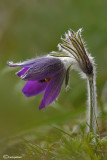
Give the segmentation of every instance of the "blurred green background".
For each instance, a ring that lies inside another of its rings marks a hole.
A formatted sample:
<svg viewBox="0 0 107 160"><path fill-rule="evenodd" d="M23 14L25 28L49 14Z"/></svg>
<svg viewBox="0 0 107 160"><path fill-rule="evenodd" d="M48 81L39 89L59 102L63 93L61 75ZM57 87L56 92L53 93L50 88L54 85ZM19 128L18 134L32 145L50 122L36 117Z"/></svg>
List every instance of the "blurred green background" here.
<svg viewBox="0 0 107 160"><path fill-rule="evenodd" d="M25 83L21 80L14 74L21 68L9 68L6 64L7 61L12 61L17 62L43 55L57 49L57 45L60 41L61 34L63 36L66 31L71 28L76 31L83 26L83 37L86 42L88 50L95 58L97 66L97 77L98 105L100 110L100 101L103 101L104 104L107 104L107 85L105 86L107 79L107 0L39 0L0 0L0 137L1 141L6 138L25 132L42 125L46 125L55 123L60 125L72 123L72 116L82 112L86 109L86 100L87 98L86 85L85 81L80 79L79 75L75 71L71 72L70 83L70 88L67 92L63 87L59 97L57 101L44 110L39 111L38 107L43 95L39 95L35 97L29 98L24 97L21 91ZM77 118L79 119L83 117L80 113ZM41 131L41 136L43 133Z"/></svg>

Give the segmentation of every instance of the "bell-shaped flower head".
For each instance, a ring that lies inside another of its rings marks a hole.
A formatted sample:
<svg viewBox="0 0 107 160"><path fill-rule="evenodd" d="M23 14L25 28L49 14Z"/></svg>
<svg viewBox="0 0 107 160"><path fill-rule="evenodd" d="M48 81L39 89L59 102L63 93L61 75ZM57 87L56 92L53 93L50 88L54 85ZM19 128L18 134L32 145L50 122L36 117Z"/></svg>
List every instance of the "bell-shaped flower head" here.
<svg viewBox="0 0 107 160"><path fill-rule="evenodd" d="M20 63L7 62L10 67L19 67L23 68L18 72L16 74L23 80L27 81L27 82L22 90L22 91L26 97L29 97L37 95L43 92L44 92L44 95L40 105L39 108L40 109L44 108L53 102L59 94L65 77L66 71L65 67L63 63L60 59L55 57L47 56L48 57L43 57L30 60Z"/></svg>

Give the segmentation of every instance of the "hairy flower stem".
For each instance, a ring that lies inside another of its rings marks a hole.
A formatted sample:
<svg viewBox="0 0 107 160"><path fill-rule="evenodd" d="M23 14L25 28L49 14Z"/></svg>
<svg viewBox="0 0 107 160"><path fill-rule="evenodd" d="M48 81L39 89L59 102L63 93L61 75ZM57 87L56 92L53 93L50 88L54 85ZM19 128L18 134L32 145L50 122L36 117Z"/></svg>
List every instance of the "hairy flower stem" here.
<svg viewBox="0 0 107 160"><path fill-rule="evenodd" d="M96 82L95 73L92 77L88 77L88 96L89 100L88 98L89 104L89 106L88 113L89 111L88 116L89 117L88 124L88 131L91 132L96 133L96 111L97 107L96 94Z"/></svg>
<svg viewBox="0 0 107 160"><path fill-rule="evenodd" d="M97 106L96 97L96 75L95 73L96 69L94 63L94 59L87 51L85 47L84 42L82 39L81 33L82 31L80 28L76 33L73 30L69 30L68 33L65 33L65 38L61 38L62 41L63 42L58 44L59 50L60 51L63 53L68 54L70 60L72 65L72 69L74 69L80 72L83 78L87 79L88 89L88 105L89 103L88 110L88 131L91 132L96 133L96 110ZM68 69L66 76L66 84L68 83L69 75L69 66Z"/></svg>

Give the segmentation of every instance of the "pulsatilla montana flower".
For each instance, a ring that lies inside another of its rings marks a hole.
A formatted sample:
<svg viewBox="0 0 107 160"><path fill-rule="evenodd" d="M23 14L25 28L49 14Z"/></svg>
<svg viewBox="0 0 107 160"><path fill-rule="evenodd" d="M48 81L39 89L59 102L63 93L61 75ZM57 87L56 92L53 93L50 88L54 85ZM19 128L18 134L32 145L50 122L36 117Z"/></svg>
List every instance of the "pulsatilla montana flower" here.
<svg viewBox="0 0 107 160"><path fill-rule="evenodd" d="M51 57L43 57L31 60L30 60L20 63L7 62L10 67L22 67L22 68L19 72L15 73L23 80L27 81L27 82L22 90L25 96L29 97L34 96L43 92L44 92L44 95L40 105L39 108L40 109L44 108L53 102L59 94L62 85L65 77L66 70L61 60L55 57Z"/></svg>
<svg viewBox="0 0 107 160"><path fill-rule="evenodd" d="M59 94L62 84L65 78L65 82L66 86L68 85L69 77L70 70L74 69L79 71L80 74L81 72L82 78L86 78L87 82L88 96L88 117L87 115L88 123L88 130L95 133L96 131L96 116L97 102L96 95L97 97L96 88L96 66L95 66L93 57L88 53L85 47L81 34L82 29L80 29L76 32L72 31L74 30L70 30L65 34L65 38L61 38L62 42L58 44L59 51L54 52L51 52L49 56L35 59L23 62L24 63L18 63L14 64L13 62L8 62L9 67L16 67L18 66L23 68L16 74L23 80L27 81L27 82L22 91L25 95L25 96L30 97L41 93L44 92L44 95L40 105L39 108L40 109L44 108L54 101Z"/></svg>

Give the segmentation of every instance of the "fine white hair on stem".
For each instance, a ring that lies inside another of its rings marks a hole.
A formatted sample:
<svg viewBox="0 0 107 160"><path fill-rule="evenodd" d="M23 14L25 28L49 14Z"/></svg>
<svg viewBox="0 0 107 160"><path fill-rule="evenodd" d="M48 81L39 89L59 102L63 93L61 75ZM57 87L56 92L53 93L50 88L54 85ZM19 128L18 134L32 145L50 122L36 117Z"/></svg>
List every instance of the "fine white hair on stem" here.
<svg viewBox="0 0 107 160"><path fill-rule="evenodd" d="M61 36L62 43L59 43L58 46L59 51L58 54L54 55L56 54L50 55L58 57L63 60L63 61L67 67L65 68L69 69L69 67L72 63L72 69L74 69L78 71L80 73L81 77L86 79L87 80L88 88L87 86L88 92L88 116L87 114L88 120L88 131L96 133L96 113L97 103L96 96L97 98L96 89L96 67L94 62L94 58L88 52L85 46L85 44L83 40L81 35L82 29L80 29L76 32L70 29L67 34L66 32L65 34L65 38L62 38Z"/></svg>
<svg viewBox="0 0 107 160"><path fill-rule="evenodd" d="M94 70L93 73L94 71L93 77L88 77L87 82L88 97L88 102L87 115L87 119L89 127L88 127L87 131L93 132L96 133L96 125L97 111L97 102L96 98L97 100L96 85L96 73L95 68L94 66Z"/></svg>

